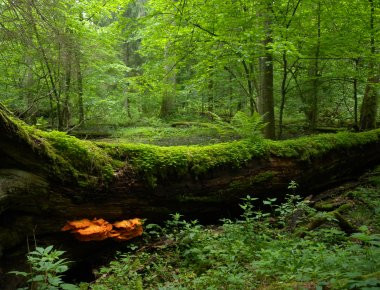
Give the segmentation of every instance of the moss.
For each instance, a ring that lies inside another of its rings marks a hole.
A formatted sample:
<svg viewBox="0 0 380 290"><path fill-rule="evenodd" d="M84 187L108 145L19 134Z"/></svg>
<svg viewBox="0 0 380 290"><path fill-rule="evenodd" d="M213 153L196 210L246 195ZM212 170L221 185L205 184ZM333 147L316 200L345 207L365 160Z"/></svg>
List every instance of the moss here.
<svg viewBox="0 0 380 290"><path fill-rule="evenodd" d="M120 144L96 143L80 140L61 132L43 132L26 125L22 122L10 117L6 117L0 110L1 125L11 128L10 131L29 144L31 148L46 160L52 174L64 180L76 179L83 186L95 185L100 182L105 183L111 179L114 172L123 166L127 162L153 186L160 180L171 179L187 176L195 178L219 169L235 169L243 167L250 161L272 156L307 160L322 156L330 151L343 150L371 143L379 142L380 129L361 133L342 132L335 134L325 134L284 141L275 141L267 140L254 142L247 140L243 140L204 146L183 146L161 147L153 145L139 144ZM275 176L277 172L267 172L253 177L247 183L251 185L257 183L267 182ZM237 183L231 186L239 186Z"/></svg>
<svg viewBox="0 0 380 290"><path fill-rule="evenodd" d="M197 177L211 170L224 167L229 168L240 168L250 160L264 156L266 151L263 143L259 143L253 144L247 141L236 141L229 143L223 143L205 146L187 146L161 147L152 145L138 144L120 144L116 145L104 144L100 145L114 158L120 160L127 161L150 180L153 185L158 178L164 178L169 176L178 177L189 174L195 177Z"/></svg>
<svg viewBox="0 0 380 290"><path fill-rule="evenodd" d="M28 146L38 157L42 161L41 164L35 164L36 167L40 166L51 176L64 182L75 182L79 185L85 187L91 186L94 187L112 178L114 170L121 166L119 162L113 160L92 142L80 140L65 133L56 131L50 132L45 132L28 125L16 118L6 115L0 111L0 123L10 137L18 143Z"/></svg>
<svg viewBox="0 0 380 290"><path fill-rule="evenodd" d="M335 134L322 134L314 136L282 141L272 141L268 140L266 141L269 146L270 153L275 156L279 157L298 158L302 160L310 160L311 158L321 156L332 150L350 149L348 148L364 145L370 143L379 142L380 129L368 131L369 132L356 133L342 132Z"/></svg>
<svg viewBox="0 0 380 290"><path fill-rule="evenodd" d="M113 162L113 159L108 156L103 150L96 146L96 144L92 142L78 139L65 133L56 131L48 132L38 131L38 135L47 140L57 154L58 153L66 160L70 160L70 162L78 172L84 173L88 175L100 177L105 180L108 180L112 178L114 170L120 163Z"/></svg>
<svg viewBox="0 0 380 290"><path fill-rule="evenodd" d="M222 168L239 168L245 165L247 162L256 158L265 158L271 155L278 157L294 158L302 160L309 160L316 157L324 155L332 150L347 149L352 147L364 145L368 143L379 141L380 129L362 133L352 133L344 132L336 134L323 134L315 136L283 141L275 141L267 140L255 143L246 140L205 146L185 146L163 147L141 144L122 144L114 145L105 143L100 145L109 155L118 160L130 162L138 172L144 175L151 185L155 185L158 179L163 179L168 176L173 177L179 177L188 174L197 177L211 170ZM252 184L268 180L275 176L272 171L261 176L254 177L250 182Z"/></svg>

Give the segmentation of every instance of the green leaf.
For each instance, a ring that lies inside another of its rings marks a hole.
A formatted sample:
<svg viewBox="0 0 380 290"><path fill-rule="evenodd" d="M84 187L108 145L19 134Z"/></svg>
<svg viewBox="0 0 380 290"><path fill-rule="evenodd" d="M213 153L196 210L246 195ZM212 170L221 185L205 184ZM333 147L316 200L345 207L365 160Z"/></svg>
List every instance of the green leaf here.
<svg viewBox="0 0 380 290"><path fill-rule="evenodd" d="M73 284L60 284L60 288L64 290L77 290L81 288Z"/></svg>
<svg viewBox="0 0 380 290"><path fill-rule="evenodd" d="M28 275L29 274L25 272L15 271L11 271L7 273L12 274L20 276L27 277Z"/></svg>

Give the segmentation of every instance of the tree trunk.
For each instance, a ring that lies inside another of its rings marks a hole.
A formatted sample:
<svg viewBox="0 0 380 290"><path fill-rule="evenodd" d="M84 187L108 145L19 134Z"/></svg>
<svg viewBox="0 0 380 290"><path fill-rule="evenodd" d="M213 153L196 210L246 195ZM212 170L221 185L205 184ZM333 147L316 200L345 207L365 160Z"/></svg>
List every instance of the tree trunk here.
<svg viewBox="0 0 380 290"><path fill-rule="evenodd" d="M166 73L166 82L161 102L160 117L162 118L166 118L173 114L175 106L175 100L174 95L175 97L176 76L174 70L174 68L170 65L169 61L165 67ZM169 47L166 47L165 52L165 56L168 60L169 56Z"/></svg>
<svg viewBox="0 0 380 290"><path fill-rule="evenodd" d="M356 131L359 129L358 114L358 72L359 60L357 57L355 60L354 58L355 71L355 75L353 81L353 89L354 107L354 128Z"/></svg>
<svg viewBox="0 0 380 290"><path fill-rule="evenodd" d="M265 33L266 35L263 43L265 51L265 56L260 57L261 84L261 91L259 95L258 102L258 110L259 114L263 116L264 121L267 125L264 130L264 135L266 138L273 139L275 138L275 123L274 108L273 85L273 57L268 46L272 41L272 35L271 26L272 22L271 17L271 5L273 4L269 4L265 12L265 23L264 21Z"/></svg>
<svg viewBox="0 0 380 290"><path fill-rule="evenodd" d="M79 124L83 125L85 120L84 108L83 99L83 78L81 69L80 58L80 54L79 47L76 53L76 75L77 87L78 103L78 107L79 113L78 111L79 119Z"/></svg>
<svg viewBox="0 0 380 290"><path fill-rule="evenodd" d="M147 218L153 221L165 219L172 213L179 212L189 217L209 219L226 216L230 210L236 210L241 198L251 193L258 197L276 196L280 200L284 197L289 181L294 180L300 185L299 192L305 195L316 192L334 184L344 181L360 173L380 161L380 130L358 133L331 134L285 141L263 141L257 144L246 141L218 144L213 146L163 147L144 145L99 145L62 134L41 132L28 127L20 121L16 121L0 108L0 247L4 251L25 241L25 235L47 235L58 233L67 220L98 217L112 221L134 217Z"/></svg>
<svg viewBox="0 0 380 290"><path fill-rule="evenodd" d="M363 100L361 109L360 124L360 129L363 130L373 129L376 128L376 122L378 103L378 98L377 85L380 81L380 78L378 70L378 64L375 65L376 50L375 43L375 29L374 25L375 15L375 6L373 0L369 0L371 12L370 13L371 41L371 53L369 66L370 68L370 75L368 79L366 88Z"/></svg>
<svg viewBox="0 0 380 290"><path fill-rule="evenodd" d="M210 69L210 71L208 83L208 93L207 91L208 97L208 110L209 112L213 112L214 110L214 90L215 92L214 84L215 86L214 79L213 68L212 66L208 69Z"/></svg>
<svg viewBox="0 0 380 290"><path fill-rule="evenodd" d="M75 54L76 74L77 87L78 103L78 107L79 113L78 111L79 119L79 123L80 125L84 125L85 119L84 107L83 98L83 79L81 65L81 56L80 45L79 43L75 50ZM83 14L82 10L79 14L79 17L82 22L83 20Z"/></svg>
<svg viewBox="0 0 380 290"><path fill-rule="evenodd" d="M253 71L254 67L252 63L249 66L243 59L242 64L244 69L247 85L247 89L249 98L250 110L250 115L253 116L254 112L257 111L257 106L254 97L254 90L255 84Z"/></svg>
<svg viewBox="0 0 380 290"><path fill-rule="evenodd" d="M285 105L287 90L288 69L288 67L287 52L284 50L282 55L283 59L283 76L281 86L281 100L279 116L279 128L278 139L282 139L283 125L283 116Z"/></svg>
<svg viewBox="0 0 380 290"><path fill-rule="evenodd" d="M64 88L64 99L62 111L62 118L65 130L68 130L70 126L71 120L70 100L71 90L71 85L72 63L72 52L71 45L67 39L67 43L66 43L63 48L64 52L63 61L65 71Z"/></svg>
<svg viewBox="0 0 380 290"><path fill-rule="evenodd" d="M312 79L311 94L311 98L309 106L309 123L310 129L314 131L316 129L318 121L319 99L319 84L320 70L319 65L320 49L321 27L321 4L319 0L318 4L317 15L317 40L314 63L310 71L310 75Z"/></svg>

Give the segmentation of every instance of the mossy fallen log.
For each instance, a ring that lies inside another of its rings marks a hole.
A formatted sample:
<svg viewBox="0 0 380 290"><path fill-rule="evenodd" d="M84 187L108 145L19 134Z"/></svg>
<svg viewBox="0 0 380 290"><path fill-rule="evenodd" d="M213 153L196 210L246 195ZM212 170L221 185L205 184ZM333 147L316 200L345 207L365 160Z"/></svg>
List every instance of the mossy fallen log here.
<svg viewBox="0 0 380 290"><path fill-rule="evenodd" d="M67 220L98 217L112 221L137 217L157 220L167 218L168 214L178 212L194 217L220 217L227 215L226 211L237 206L241 198L248 195L284 197L289 181L294 180L300 185L299 192L303 194L312 194L329 186L354 177L373 165L380 163L380 129L361 133L348 133L328 134L283 141L255 141L243 140L206 146L184 146L166 147L138 144L109 144L84 141L60 132L44 132L26 125L0 108L0 248L7 249L21 242L36 229L36 234L58 233Z"/></svg>

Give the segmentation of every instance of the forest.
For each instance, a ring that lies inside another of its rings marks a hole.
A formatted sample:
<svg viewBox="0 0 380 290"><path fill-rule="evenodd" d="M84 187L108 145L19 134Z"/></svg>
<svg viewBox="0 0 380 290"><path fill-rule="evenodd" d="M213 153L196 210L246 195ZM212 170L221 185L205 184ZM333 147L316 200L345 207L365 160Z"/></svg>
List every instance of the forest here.
<svg viewBox="0 0 380 290"><path fill-rule="evenodd" d="M0 289L369 289L380 289L380 124L378 100L380 93L380 0L0 0Z"/></svg>

